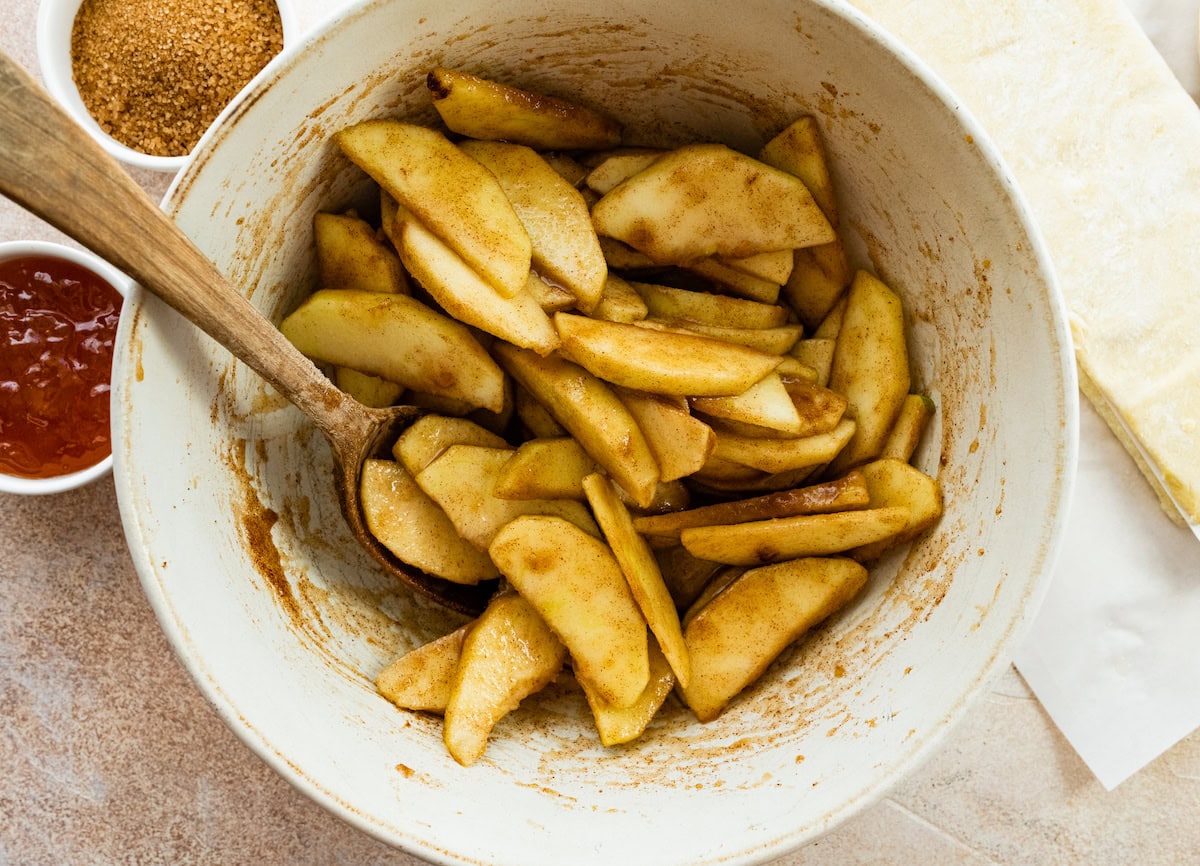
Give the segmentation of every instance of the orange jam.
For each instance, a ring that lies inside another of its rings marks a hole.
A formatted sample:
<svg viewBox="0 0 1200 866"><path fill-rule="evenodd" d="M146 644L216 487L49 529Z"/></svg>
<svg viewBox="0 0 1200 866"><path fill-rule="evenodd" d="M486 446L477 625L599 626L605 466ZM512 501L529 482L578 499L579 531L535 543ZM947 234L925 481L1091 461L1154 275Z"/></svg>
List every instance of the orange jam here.
<svg viewBox="0 0 1200 866"><path fill-rule="evenodd" d="M108 282L82 266L55 257L31 256L0 262L0 472L26 478L48 478L82 470L102 460L111 451L109 395L114 339L123 297Z"/></svg>

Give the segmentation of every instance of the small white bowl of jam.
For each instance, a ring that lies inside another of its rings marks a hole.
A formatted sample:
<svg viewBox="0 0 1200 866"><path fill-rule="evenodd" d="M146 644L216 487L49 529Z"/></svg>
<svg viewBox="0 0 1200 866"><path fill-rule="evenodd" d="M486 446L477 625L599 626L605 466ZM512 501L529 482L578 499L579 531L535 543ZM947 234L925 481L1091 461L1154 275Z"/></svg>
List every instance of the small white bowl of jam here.
<svg viewBox="0 0 1200 866"><path fill-rule="evenodd" d="M51 494L77 488L110 473L112 465L109 401L113 346L123 300L133 283L127 276L93 254L55 243L34 241L0 242L0 492L22 494Z"/></svg>

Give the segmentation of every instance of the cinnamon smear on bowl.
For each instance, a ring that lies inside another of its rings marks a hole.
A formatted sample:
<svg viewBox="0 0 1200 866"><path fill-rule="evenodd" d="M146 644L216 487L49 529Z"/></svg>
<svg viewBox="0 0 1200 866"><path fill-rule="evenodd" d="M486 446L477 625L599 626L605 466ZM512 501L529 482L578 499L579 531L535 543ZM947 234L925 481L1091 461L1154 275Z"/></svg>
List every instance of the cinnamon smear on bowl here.
<svg viewBox="0 0 1200 866"><path fill-rule="evenodd" d="M282 49L282 22L275 0L84 0L74 21L71 43L72 72L83 102L105 132L128 147L153 156L180 156L188 154L219 113L265 64Z"/></svg>

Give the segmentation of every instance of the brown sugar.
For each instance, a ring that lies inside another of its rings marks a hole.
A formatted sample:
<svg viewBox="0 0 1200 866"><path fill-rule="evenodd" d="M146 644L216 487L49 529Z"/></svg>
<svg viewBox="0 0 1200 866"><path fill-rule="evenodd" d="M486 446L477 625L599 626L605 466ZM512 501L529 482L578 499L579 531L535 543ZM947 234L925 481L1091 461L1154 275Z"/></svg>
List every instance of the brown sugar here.
<svg viewBox="0 0 1200 866"><path fill-rule="evenodd" d="M73 24L71 54L74 78L85 106L105 132L128 147L156 157L187 155L219 113L258 71L282 49L282 23L275 0L84 0Z"/></svg>

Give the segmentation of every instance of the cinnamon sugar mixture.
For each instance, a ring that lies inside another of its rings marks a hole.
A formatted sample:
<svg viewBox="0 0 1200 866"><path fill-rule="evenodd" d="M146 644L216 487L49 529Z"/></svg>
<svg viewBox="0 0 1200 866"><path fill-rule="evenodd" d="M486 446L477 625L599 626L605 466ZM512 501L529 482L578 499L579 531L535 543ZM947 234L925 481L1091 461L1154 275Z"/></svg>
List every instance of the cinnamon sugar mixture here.
<svg viewBox="0 0 1200 866"><path fill-rule="evenodd" d="M275 0L84 0L73 25L71 53L74 78L85 106L106 133L130 148L155 156L178 156L188 154L213 120L251 78L282 48L282 24Z"/></svg>

